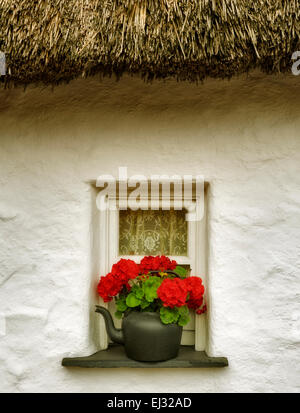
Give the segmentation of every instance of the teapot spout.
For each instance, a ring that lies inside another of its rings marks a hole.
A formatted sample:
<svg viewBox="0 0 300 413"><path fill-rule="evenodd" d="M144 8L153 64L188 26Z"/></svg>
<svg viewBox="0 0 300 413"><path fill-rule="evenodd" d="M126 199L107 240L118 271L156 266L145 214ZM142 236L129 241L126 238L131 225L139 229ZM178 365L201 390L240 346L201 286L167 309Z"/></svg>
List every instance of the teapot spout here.
<svg viewBox="0 0 300 413"><path fill-rule="evenodd" d="M96 305L96 309L95 311L99 313L104 317L107 333L111 340L116 343L123 344L124 344L124 340L123 333L121 329L116 329L111 315L109 311L104 307Z"/></svg>

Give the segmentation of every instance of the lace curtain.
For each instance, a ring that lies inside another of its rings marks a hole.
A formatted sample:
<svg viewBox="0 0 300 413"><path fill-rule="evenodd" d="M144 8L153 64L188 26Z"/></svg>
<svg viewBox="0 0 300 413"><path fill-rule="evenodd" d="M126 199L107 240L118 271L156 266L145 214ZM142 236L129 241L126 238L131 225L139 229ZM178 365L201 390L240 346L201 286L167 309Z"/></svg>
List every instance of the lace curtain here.
<svg viewBox="0 0 300 413"><path fill-rule="evenodd" d="M119 228L119 255L162 255L187 256L187 223L185 219L186 210L181 210L177 211L172 209L168 211L159 210L157 211L150 210L146 211L141 210L135 211L130 210L120 211Z"/></svg>

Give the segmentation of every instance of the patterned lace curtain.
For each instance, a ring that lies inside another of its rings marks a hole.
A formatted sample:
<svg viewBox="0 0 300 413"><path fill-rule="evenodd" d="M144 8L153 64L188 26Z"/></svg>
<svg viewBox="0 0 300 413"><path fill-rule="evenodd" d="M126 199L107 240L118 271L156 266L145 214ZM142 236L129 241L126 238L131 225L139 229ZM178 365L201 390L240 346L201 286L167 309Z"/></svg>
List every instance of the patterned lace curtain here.
<svg viewBox="0 0 300 413"><path fill-rule="evenodd" d="M168 211L161 210L157 211L150 210L146 211L141 210L135 211L130 210L120 211L119 230L119 255L162 255L187 256L187 223L185 219L186 210L181 210L177 211L172 209Z"/></svg>

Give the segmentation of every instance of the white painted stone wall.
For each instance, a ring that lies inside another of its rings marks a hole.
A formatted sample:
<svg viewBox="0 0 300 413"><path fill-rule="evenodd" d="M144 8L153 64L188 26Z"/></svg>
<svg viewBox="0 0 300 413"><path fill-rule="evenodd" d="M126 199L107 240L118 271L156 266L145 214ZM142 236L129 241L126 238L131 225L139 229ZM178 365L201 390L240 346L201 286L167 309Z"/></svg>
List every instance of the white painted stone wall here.
<svg viewBox="0 0 300 413"><path fill-rule="evenodd" d="M299 282L300 260L300 166L300 78L289 76L267 76L254 74L229 81L209 80L200 85L170 81L147 84L138 79L125 77L117 83L113 80L81 79L53 89L37 87L0 91L0 391L27 392L162 392L180 391L185 392L296 392L300 390L300 293ZM228 356L230 367L222 369L68 369L60 365L63 356L87 355L97 349L97 324L93 307L98 274L97 245L93 245L92 217L96 212L92 193L86 181L104 173L116 174L118 166L129 166L129 173L203 174L211 184L209 227L209 354L215 356Z"/></svg>

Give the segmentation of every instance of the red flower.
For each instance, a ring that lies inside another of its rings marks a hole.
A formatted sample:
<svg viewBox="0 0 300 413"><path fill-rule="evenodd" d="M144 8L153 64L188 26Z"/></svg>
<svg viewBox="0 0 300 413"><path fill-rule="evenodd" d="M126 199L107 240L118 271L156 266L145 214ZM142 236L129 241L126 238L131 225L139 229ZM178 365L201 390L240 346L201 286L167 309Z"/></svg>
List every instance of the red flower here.
<svg viewBox="0 0 300 413"><path fill-rule="evenodd" d="M99 295L103 298L104 302L108 302L121 291L124 285L129 291L131 287L128 283L128 281L137 277L139 273L139 267L135 262L131 260L121 259L119 262L113 265L111 273L107 274L105 277L101 277L98 286L98 291Z"/></svg>
<svg viewBox="0 0 300 413"><path fill-rule="evenodd" d="M139 269L141 273L146 274L150 271L157 271L161 272L169 270L173 270L176 268L177 264L175 260L171 261L168 257L164 256L155 256L157 257L149 256L145 256L141 261L140 266L139 264Z"/></svg>
<svg viewBox="0 0 300 413"><path fill-rule="evenodd" d="M204 287L202 283L202 279L200 277L192 276L185 279L184 280L185 285L189 294L189 297L187 303L188 307L196 310L197 309L202 306L203 302ZM197 312L199 315L198 311Z"/></svg>
<svg viewBox="0 0 300 413"><path fill-rule="evenodd" d="M186 304L186 300L188 292L184 280L177 278L172 279L166 278L159 287L157 291L158 298L160 298L163 303L163 306L172 308L176 306L176 307L180 307Z"/></svg>
<svg viewBox="0 0 300 413"><path fill-rule="evenodd" d="M116 275L120 281L122 281L123 284L127 284L130 279L132 279L136 278L139 274L139 267L133 260L127 259L122 259L112 266L112 274Z"/></svg>
<svg viewBox="0 0 300 413"><path fill-rule="evenodd" d="M97 291L98 289L98 294L103 298L104 302L108 302L112 300L112 298L118 294L122 288L122 283L114 274L110 273L105 276L106 277L101 277L98 286Z"/></svg>
<svg viewBox="0 0 300 413"><path fill-rule="evenodd" d="M156 268L154 268L154 257L152 256L145 256L141 261L139 265L140 274L141 273L146 274L150 271L152 270L156 270Z"/></svg>
<svg viewBox="0 0 300 413"><path fill-rule="evenodd" d="M174 260L171 261L168 257L164 256L161 256L160 259L160 268L158 268L162 271L167 270L174 270L176 268L177 264L178 263Z"/></svg>
<svg viewBox="0 0 300 413"><path fill-rule="evenodd" d="M200 315L201 314L205 313L207 310L207 306L205 305L201 308L203 309L199 309L195 312Z"/></svg>

